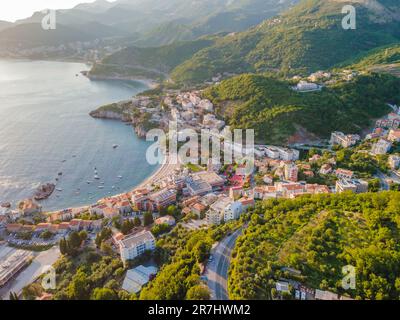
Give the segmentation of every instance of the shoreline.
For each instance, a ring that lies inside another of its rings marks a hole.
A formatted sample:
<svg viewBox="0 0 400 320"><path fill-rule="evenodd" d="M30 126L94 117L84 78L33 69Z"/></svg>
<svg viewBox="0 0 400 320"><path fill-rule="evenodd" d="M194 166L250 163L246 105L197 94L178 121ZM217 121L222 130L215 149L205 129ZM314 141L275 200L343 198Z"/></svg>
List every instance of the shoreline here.
<svg viewBox="0 0 400 320"><path fill-rule="evenodd" d="M145 85L150 89L154 89L158 87L159 83L156 81L151 79L135 77L123 76L108 76L104 75L104 76L91 75L89 71L82 71L86 73L82 75L86 76L89 79L93 81L104 81L108 80L113 81L111 80L128 81L132 81L141 83Z"/></svg>
<svg viewBox="0 0 400 320"><path fill-rule="evenodd" d="M57 205L57 203L51 208L46 208L46 201L42 202L43 201L37 201L38 204L42 206L44 214L60 211L73 208L86 207L94 204L103 199L129 193L138 188L140 188L160 180L161 176L165 177L165 173L171 172L169 168L169 163L164 163L163 159L163 163L155 165L153 170L146 176L141 183L140 180L121 191L118 191L114 194L99 196L99 198L87 199L88 201L83 200L81 204L73 204L70 206ZM149 79L142 79L115 77L103 77L105 78L90 77L84 73L90 71L81 71L79 73L90 80L112 80L131 81L135 81L144 85L145 86L134 95L136 96L159 85ZM3 57L2 60L32 62L62 62L82 64L90 67L90 62L78 61L66 61L50 59L47 60L43 59L15 58L7 58ZM11 201L6 201L6 199L1 199L1 203L12 203L12 207L9 209L16 210L18 207L18 203L25 200L23 199L15 199ZM27 196L25 199L34 199L33 195L31 196ZM117 119L120 123L120 125L124 125L124 123L118 119ZM143 161L145 161L145 155L143 155ZM133 133L138 137L139 137L135 132Z"/></svg>

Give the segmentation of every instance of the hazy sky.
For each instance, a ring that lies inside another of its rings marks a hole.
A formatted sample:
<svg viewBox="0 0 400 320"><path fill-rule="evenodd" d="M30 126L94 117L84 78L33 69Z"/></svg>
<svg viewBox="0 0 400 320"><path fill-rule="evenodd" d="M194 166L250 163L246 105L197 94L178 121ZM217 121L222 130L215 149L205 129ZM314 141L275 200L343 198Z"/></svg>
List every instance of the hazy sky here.
<svg viewBox="0 0 400 320"><path fill-rule="evenodd" d="M62 9L71 8L77 4L82 3L87 3L94 2L94 0L0 0L0 20L13 21L31 16L33 12L45 9Z"/></svg>

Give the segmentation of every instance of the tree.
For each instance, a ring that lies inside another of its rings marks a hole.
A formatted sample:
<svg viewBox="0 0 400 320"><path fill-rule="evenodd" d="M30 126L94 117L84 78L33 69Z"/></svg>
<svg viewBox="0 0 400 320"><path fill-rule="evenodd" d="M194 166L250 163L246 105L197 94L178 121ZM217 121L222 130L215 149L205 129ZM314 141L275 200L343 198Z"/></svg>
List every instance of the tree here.
<svg viewBox="0 0 400 320"><path fill-rule="evenodd" d="M110 255L114 252L113 251L111 247L108 243L104 242L102 242L101 247L101 251L106 254L109 255Z"/></svg>
<svg viewBox="0 0 400 320"><path fill-rule="evenodd" d="M81 242L82 242L86 241L88 237L88 233L84 230L83 230L79 232L79 236L81 240Z"/></svg>
<svg viewBox="0 0 400 320"><path fill-rule="evenodd" d="M121 232L125 235L129 234L135 226L134 222L129 219L128 219L124 221L121 226Z"/></svg>
<svg viewBox="0 0 400 320"><path fill-rule="evenodd" d="M68 242L71 248L74 249L79 248L81 246L82 240L79 233L77 232L72 232L69 237L68 240Z"/></svg>
<svg viewBox="0 0 400 320"><path fill-rule="evenodd" d="M48 231L44 231L40 236L42 239L47 240L52 238L53 237L53 233L51 233L51 232L47 230Z"/></svg>
<svg viewBox="0 0 400 320"><path fill-rule="evenodd" d="M378 192L380 190L381 184L380 180L377 178L375 179L373 179L369 181L368 186L368 190L371 192Z"/></svg>
<svg viewBox="0 0 400 320"><path fill-rule="evenodd" d="M104 240L107 240L111 238L112 234L112 232L110 228L103 228L96 236L95 242L97 247L99 248Z"/></svg>
<svg viewBox="0 0 400 320"><path fill-rule="evenodd" d="M77 273L73 277L71 282L67 288L67 292L69 299L74 300L85 300L88 298L89 290L89 281L87 277L86 273L79 269Z"/></svg>
<svg viewBox="0 0 400 320"><path fill-rule="evenodd" d="M153 216L151 212L146 212L145 214L144 212L143 219L144 222L143 223L145 227L150 225L153 224L154 221Z"/></svg>
<svg viewBox="0 0 400 320"><path fill-rule="evenodd" d="M135 227L140 227L142 223L139 217L135 217L133 222Z"/></svg>
<svg viewBox="0 0 400 320"><path fill-rule="evenodd" d="M200 241L194 248L194 252L197 260L200 264L201 263L205 262L208 258L210 253L211 247L212 246L208 243L204 241Z"/></svg>
<svg viewBox="0 0 400 320"><path fill-rule="evenodd" d="M96 288L93 293L92 296L92 300L118 300L118 297L114 290L107 288Z"/></svg>
<svg viewBox="0 0 400 320"><path fill-rule="evenodd" d="M188 291L186 297L187 300L210 300L211 298L208 288L203 285L200 285L202 284L191 287Z"/></svg>

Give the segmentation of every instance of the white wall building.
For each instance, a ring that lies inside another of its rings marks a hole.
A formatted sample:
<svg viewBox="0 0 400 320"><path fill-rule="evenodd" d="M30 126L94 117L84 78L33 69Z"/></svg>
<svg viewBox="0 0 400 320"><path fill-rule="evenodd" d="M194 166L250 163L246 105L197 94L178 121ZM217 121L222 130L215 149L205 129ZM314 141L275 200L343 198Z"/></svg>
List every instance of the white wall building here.
<svg viewBox="0 0 400 320"><path fill-rule="evenodd" d="M119 245L121 258L125 263L127 260L132 260L137 257L141 255L146 251L151 251L155 249L155 238L151 232L147 231L143 231L136 234L127 237L119 241Z"/></svg>

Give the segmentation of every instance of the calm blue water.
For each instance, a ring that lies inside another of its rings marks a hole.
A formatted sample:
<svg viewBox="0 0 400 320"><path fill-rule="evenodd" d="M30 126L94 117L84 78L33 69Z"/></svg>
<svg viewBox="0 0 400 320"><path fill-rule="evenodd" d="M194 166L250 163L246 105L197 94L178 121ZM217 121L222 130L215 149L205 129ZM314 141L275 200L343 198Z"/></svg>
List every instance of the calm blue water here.
<svg viewBox="0 0 400 320"><path fill-rule="evenodd" d="M75 63L18 61L0 60L0 201L10 201L15 203L19 200L32 196L35 189L42 183L53 182L60 171L63 175L57 185L62 192L57 191L47 200L41 203L45 209L50 210L93 203L102 197L127 191L142 181L157 168L147 164L144 158L148 143L137 138L132 128L117 121L92 119L87 113L101 105L130 98L137 93L146 89L144 84L133 82L111 81L91 81L82 75L76 76L80 71L89 69L83 64ZM101 180L94 182L94 167L96 167ZM102 181L105 189L98 189ZM118 144L119 148L113 149L113 144ZM118 179L119 174L124 179ZM88 180L93 182L88 186Z"/></svg>

